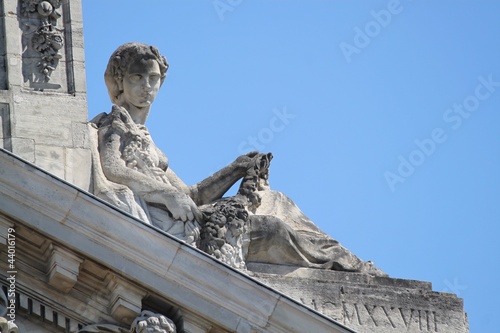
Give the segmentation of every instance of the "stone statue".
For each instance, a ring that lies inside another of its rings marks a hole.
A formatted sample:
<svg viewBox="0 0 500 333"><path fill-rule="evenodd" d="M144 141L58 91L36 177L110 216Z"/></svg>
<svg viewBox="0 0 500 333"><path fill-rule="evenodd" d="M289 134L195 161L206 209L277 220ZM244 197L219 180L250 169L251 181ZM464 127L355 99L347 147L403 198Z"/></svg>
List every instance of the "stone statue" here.
<svg viewBox="0 0 500 333"><path fill-rule="evenodd" d="M18 328L14 323L13 321L10 321L5 318L1 317L0 318L0 333L20 333L19 329Z"/></svg>
<svg viewBox="0 0 500 333"><path fill-rule="evenodd" d="M136 318L132 324L130 332L133 333L176 333L176 326L171 320L164 316L159 314L156 314L150 311L142 311L141 315L137 318Z"/></svg>
<svg viewBox="0 0 500 333"><path fill-rule="evenodd" d="M112 324L96 324L87 326L80 330L79 333L177 333L176 327L173 321L163 315L154 313L150 311L142 311L140 315L132 322L130 329L123 328Z"/></svg>
<svg viewBox="0 0 500 333"><path fill-rule="evenodd" d="M91 121L92 130L94 194L113 204L144 221L159 228L237 268L245 269L245 262L251 262L363 272L375 275L385 275L370 262L362 261L316 227L285 194L269 190L268 170L272 155L253 152L240 156L233 162L211 176L195 185L187 186L169 167L167 157L156 147L145 125L152 104L165 78L169 66L166 60L155 47L137 43L128 43L119 47L110 58L105 74L105 79L109 94L114 106L109 114L102 113ZM240 191L235 197L222 198L228 189L241 179Z"/></svg>
<svg viewBox="0 0 500 333"><path fill-rule="evenodd" d="M0 333L20 333L20 331L15 322L12 318L10 320L5 317L11 317L12 313L8 314L9 310L9 305L11 304L3 291L0 291Z"/></svg>

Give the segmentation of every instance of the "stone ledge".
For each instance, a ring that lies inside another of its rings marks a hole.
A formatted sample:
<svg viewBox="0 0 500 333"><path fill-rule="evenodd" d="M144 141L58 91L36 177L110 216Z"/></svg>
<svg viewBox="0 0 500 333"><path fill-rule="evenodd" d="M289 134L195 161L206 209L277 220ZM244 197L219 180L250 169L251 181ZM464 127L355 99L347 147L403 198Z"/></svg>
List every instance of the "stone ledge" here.
<svg viewBox="0 0 500 333"><path fill-rule="evenodd" d="M256 279L278 290L283 292L313 309L361 333L397 333L404 332L411 333L430 332L453 333L468 333L467 317L463 309L463 300L452 294L435 292L431 290L431 283L410 280L394 279L387 277L373 277L362 274L331 271L324 271L315 269L259 264L248 264L249 273Z"/></svg>
<svg viewBox="0 0 500 333"><path fill-rule="evenodd" d="M429 282L413 280L385 277L376 277L358 273L347 272L328 270L290 266L278 265L259 263L247 263L247 269L252 272L258 275L262 274L277 275L281 277L292 278L311 279L319 281L341 283L369 285L402 288L432 291L432 284Z"/></svg>
<svg viewBox="0 0 500 333"><path fill-rule="evenodd" d="M0 208L0 216L5 215L27 228L37 232L63 247L73 251L80 257L92 260L144 290L170 302L184 311L214 323L216 327L228 331L242 333L257 331L283 333L290 332L287 327L307 327L312 332L332 332L345 333L353 331L325 316L318 313L277 291L257 281L167 234L132 217L89 194L0 148L0 194L3 198Z"/></svg>

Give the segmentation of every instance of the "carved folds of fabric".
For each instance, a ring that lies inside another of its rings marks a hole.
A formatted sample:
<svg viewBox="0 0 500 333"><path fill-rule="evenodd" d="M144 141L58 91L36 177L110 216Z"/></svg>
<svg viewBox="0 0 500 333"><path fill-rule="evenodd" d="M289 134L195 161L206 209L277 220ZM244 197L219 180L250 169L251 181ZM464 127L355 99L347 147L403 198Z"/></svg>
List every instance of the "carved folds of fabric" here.
<svg viewBox="0 0 500 333"><path fill-rule="evenodd" d="M96 123L90 122L88 125L90 142L92 157L92 190L93 194L111 204L140 219L150 224L151 224L150 218L146 210L144 209L145 205L141 199L133 193L131 189L124 185L112 182L107 179L103 172L98 147L98 129ZM102 114L97 117L101 117L106 114Z"/></svg>
<svg viewBox="0 0 500 333"><path fill-rule="evenodd" d="M152 178L162 182L168 182L164 171L158 167L158 155L155 146L147 129L145 126L135 124L126 110L116 106L114 106L112 111L105 121L100 127L111 125L112 133L120 135L122 139L122 144L120 148L122 158L125 162L126 166L142 173Z"/></svg>
<svg viewBox="0 0 500 333"><path fill-rule="evenodd" d="M153 225L170 234L193 245L198 237L198 229L187 223L173 219L164 205L147 202L145 199L125 185L112 182L104 175L103 169L108 161L101 161L99 149L99 145L104 145L114 136L118 136L120 156L126 166L160 182L169 183L164 168L168 166L167 159L155 146L146 127L135 124L126 110L121 107L114 106L109 114L102 113L93 119L90 128L90 138L92 150L93 172L93 191L95 195L120 208L149 224Z"/></svg>

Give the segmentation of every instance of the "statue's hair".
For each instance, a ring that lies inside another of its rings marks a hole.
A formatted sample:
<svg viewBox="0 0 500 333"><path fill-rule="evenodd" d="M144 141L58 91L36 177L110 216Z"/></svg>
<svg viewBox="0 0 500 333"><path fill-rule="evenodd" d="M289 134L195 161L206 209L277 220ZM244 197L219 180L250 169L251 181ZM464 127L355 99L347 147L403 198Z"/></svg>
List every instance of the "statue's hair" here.
<svg viewBox="0 0 500 333"><path fill-rule="evenodd" d="M161 78L160 84L163 84L169 66L165 57L161 55L156 47L134 42L124 44L117 48L115 52L111 56L108 63L104 76L109 95L113 103L118 103L118 98L123 92L119 87L118 82L122 81L130 64L141 59L148 60L152 59L158 62L160 68Z"/></svg>
<svg viewBox="0 0 500 333"><path fill-rule="evenodd" d="M149 325L148 319L154 318L159 321L159 326L164 329L169 333L176 333L176 327L174 323L169 319L163 315L154 313L150 311L145 310L141 312L140 316L136 318L133 322L131 326L130 333L138 333L140 332Z"/></svg>

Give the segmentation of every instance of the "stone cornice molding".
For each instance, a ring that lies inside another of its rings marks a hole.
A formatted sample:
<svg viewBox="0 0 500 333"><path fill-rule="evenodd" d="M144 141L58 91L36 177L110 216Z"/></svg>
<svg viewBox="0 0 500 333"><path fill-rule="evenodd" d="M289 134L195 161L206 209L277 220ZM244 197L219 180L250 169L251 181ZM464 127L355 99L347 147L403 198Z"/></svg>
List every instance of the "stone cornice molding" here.
<svg viewBox="0 0 500 333"><path fill-rule="evenodd" d="M2 149L0 153L0 211L73 251L79 256L85 256L111 269L143 289L174 302L181 308L209 320L217 321L218 326L230 331L243 332L259 331L272 332L353 332L330 319L237 271L196 249L112 207L93 196L23 160Z"/></svg>
<svg viewBox="0 0 500 333"><path fill-rule="evenodd" d="M77 256L72 252L58 246L50 244L49 268L48 275L48 283L64 293L68 293L73 287L77 281L80 266L83 261L83 259Z"/></svg>

